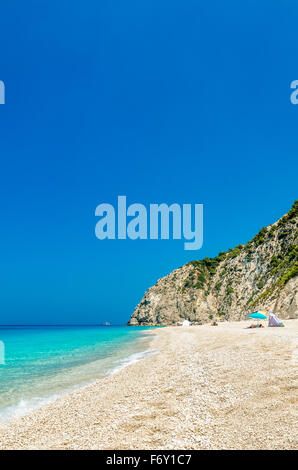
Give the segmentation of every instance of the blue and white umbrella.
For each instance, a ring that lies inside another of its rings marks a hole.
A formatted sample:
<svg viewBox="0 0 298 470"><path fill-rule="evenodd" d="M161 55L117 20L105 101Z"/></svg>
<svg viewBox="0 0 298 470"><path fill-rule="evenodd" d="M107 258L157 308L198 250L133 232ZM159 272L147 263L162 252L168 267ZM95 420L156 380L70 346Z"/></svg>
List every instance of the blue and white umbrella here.
<svg viewBox="0 0 298 470"><path fill-rule="evenodd" d="M263 320L267 318L262 312L255 312L247 316L250 318L257 319L261 319Z"/></svg>

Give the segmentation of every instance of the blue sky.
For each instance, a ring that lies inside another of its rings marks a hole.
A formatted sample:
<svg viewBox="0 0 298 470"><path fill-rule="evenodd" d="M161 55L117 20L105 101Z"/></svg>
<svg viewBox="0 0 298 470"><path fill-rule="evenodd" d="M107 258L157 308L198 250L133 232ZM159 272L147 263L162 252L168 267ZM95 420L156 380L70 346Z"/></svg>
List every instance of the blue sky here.
<svg viewBox="0 0 298 470"><path fill-rule="evenodd" d="M0 197L1 219L0 242L0 323L96 323L101 321L126 322L147 288L169 272L192 259L214 256L220 251L247 241L263 226L274 221L288 211L297 195L298 107L290 104L290 82L298 78L297 47L297 2L293 1L149 1L29 1L2 2L0 14L0 79L6 84L6 104L0 106ZM126 195L129 203L204 203L204 246L199 252L184 251L183 241L97 240L94 235L96 205L104 202L116 205L117 195Z"/></svg>

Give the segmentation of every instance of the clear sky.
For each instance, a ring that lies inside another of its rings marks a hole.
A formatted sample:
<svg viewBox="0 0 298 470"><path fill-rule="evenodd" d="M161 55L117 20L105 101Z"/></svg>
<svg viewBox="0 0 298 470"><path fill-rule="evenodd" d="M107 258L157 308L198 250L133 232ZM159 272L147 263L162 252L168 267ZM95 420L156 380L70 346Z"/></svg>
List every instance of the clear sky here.
<svg viewBox="0 0 298 470"><path fill-rule="evenodd" d="M6 84L6 105L0 105L0 211L0 323L69 323L126 322L147 288L173 269L191 260L215 255L220 251L247 241L263 226L273 222L288 211L297 195L298 107L290 103L290 82L298 78L298 6L296 0L271 1L247 0L140 1L17 0L0 3L0 79ZM204 203L204 246L197 252L184 250L183 241L151 240L97 240L94 234L96 205L104 202L116 204L117 195L126 195L129 203Z"/></svg>

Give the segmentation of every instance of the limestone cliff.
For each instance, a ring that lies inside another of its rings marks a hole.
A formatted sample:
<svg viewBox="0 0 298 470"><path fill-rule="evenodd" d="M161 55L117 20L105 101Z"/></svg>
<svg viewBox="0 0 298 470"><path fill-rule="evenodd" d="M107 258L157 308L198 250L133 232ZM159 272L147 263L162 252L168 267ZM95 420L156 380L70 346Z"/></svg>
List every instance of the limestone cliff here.
<svg viewBox="0 0 298 470"><path fill-rule="evenodd" d="M258 309L272 311L282 318L298 318L298 286L297 279L298 265L297 256L298 250L297 246L298 202L296 200L291 210L277 222L270 226L262 228L258 234L246 245L240 245L226 252L222 252L214 259L206 258L202 260L190 262L161 279L145 293L144 297L135 309L128 324L133 325L164 325L173 324L184 319L188 319L192 322L200 324L209 321L211 317L220 316L226 320L241 320L249 313Z"/></svg>

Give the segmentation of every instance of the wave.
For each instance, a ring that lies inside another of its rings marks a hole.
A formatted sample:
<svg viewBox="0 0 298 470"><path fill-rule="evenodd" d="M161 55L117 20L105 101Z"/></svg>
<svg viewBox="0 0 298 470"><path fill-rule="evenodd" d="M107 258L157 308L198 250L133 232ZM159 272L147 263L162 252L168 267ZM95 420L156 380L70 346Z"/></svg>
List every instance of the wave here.
<svg viewBox="0 0 298 470"><path fill-rule="evenodd" d="M119 365L114 368L110 373L109 375L111 375L120 371L126 367L147 357L150 356L154 355L158 353L158 350L155 350L149 349L144 351L136 353L133 354L124 359L118 361Z"/></svg>

